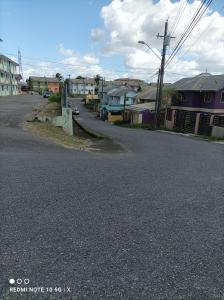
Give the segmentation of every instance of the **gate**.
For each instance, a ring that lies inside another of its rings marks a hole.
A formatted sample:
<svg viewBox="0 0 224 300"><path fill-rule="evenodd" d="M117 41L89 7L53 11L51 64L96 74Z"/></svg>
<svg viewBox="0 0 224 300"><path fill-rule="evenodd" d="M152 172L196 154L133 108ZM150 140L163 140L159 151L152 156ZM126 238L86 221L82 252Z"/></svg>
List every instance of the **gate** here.
<svg viewBox="0 0 224 300"><path fill-rule="evenodd" d="M186 133L194 133L195 128L196 116L196 112L193 112L181 110L177 110L175 114L174 121L174 130L179 132Z"/></svg>
<svg viewBox="0 0 224 300"><path fill-rule="evenodd" d="M205 135L210 136L211 134L212 126L210 125L210 121L211 115L207 113L201 113L200 118L198 132L198 134L203 135Z"/></svg>

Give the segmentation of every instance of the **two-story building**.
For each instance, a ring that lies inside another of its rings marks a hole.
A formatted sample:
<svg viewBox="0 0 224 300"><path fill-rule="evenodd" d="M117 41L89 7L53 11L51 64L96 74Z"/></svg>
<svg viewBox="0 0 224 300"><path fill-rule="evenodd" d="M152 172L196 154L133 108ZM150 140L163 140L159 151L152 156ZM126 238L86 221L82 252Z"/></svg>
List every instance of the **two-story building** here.
<svg viewBox="0 0 224 300"><path fill-rule="evenodd" d="M170 107L167 111L165 124L167 128L176 130L182 132L187 132L197 134L219 136L224 134L224 75L212 75L207 73L203 73L193 78L184 78L174 83L175 93L172 98L172 102Z"/></svg>
<svg viewBox="0 0 224 300"><path fill-rule="evenodd" d="M59 93L60 87L60 86L58 78L54 77L44 77L30 76L27 82L29 90L32 91L37 92L41 94L45 91L50 91L54 93Z"/></svg>
<svg viewBox="0 0 224 300"><path fill-rule="evenodd" d="M96 88L97 88L95 80L92 78L85 78L81 79L77 78L78 79L71 79L70 82L70 93L73 94L95 94Z"/></svg>
<svg viewBox="0 0 224 300"><path fill-rule="evenodd" d="M15 95L17 95L19 92L17 77L18 76L17 72L17 68L18 64L9 58L3 55L0 55L0 96Z"/></svg>
<svg viewBox="0 0 224 300"><path fill-rule="evenodd" d="M124 116L125 108L135 103L137 92L129 87L125 86L115 87L114 85L104 89L105 92L101 103L100 115L101 119L110 121L111 122L123 120Z"/></svg>

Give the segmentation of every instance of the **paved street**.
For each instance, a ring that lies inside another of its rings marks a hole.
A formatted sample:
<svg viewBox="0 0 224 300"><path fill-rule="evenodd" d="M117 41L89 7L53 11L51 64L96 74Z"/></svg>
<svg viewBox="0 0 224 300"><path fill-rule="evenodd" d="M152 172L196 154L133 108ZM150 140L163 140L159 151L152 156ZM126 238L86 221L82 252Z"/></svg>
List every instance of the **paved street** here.
<svg viewBox="0 0 224 300"><path fill-rule="evenodd" d="M120 153L91 153L65 149L22 129L21 124L25 115L37 104L44 100L38 96L0 97L0 182L1 186L0 227L1 240L0 249L0 299L155 299L220 299L224 292L224 190L223 186L224 172L224 145L163 133L116 127L95 119L78 103L81 113L79 119L89 127L117 140L127 151ZM35 286L71 288L71 293L53 293L51 298L49 294L9 294L9 278L30 278L30 286Z"/></svg>

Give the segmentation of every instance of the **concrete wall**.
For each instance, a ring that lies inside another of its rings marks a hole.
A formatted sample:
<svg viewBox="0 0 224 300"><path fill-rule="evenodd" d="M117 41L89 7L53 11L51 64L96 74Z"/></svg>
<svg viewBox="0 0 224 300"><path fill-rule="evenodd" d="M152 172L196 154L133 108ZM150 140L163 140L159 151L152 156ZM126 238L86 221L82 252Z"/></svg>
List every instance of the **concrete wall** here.
<svg viewBox="0 0 224 300"><path fill-rule="evenodd" d="M108 114L108 122L122 121L123 119L122 113L121 115L111 115L110 111Z"/></svg>
<svg viewBox="0 0 224 300"><path fill-rule="evenodd" d="M211 135L214 137L224 137L224 127L213 126Z"/></svg>
<svg viewBox="0 0 224 300"><path fill-rule="evenodd" d="M62 116L60 116L54 117L51 121L53 125L62 127L65 132L70 135L73 135L73 122L72 113L72 109L63 107L62 110Z"/></svg>

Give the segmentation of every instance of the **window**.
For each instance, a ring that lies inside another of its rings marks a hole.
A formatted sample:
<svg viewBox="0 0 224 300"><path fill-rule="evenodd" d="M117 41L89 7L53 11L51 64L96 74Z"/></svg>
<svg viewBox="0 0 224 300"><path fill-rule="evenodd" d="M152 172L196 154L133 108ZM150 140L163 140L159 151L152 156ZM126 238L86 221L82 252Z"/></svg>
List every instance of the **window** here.
<svg viewBox="0 0 224 300"><path fill-rule="evenodd" d="M185 99L184 94L183 94L179 92L177 96L177 99L180 104L185 101Z"/></svg>
<svg viewBox="0 0 224 300"><path fill-rule="evenodd" d="M210 103L212 98L212 94L208 92L205 92L204 95L204 103Z"/></svg>
<svg viewBox="0 0 224 300"><path fill-rule="evenodd" d="M221 97L221 101L219 102L224 103L224 92L222 92Z"/></svg>

